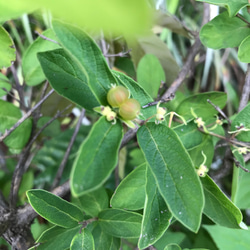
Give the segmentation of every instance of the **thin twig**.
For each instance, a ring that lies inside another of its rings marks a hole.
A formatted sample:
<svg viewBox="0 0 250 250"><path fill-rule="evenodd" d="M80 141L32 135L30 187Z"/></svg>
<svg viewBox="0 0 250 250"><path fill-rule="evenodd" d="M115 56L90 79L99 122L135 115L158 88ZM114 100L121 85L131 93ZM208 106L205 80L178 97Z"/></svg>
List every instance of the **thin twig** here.
<svg viewBox="0 0 250 250"><path fill-rule="evenodd" d="M5 88L0 88L4 91L16 101L20 103L20 100L15 97L12 93Z"/></svg>
<svg viewBox="0 0 250 250"><path fill-rule="evenodd" d="M208 99L207 98L207 102L213 106L221 115L222 116L227 120L230 125L231 123L231 121L219 107L214 104Z"/></svg>
<svg viewBox="0 0 250 250"><path fill-rule="evenodd" d="M41 34L37 31L35 31L35 35L36 34L43 39L54 43L57 44L61 45L60 44L60 43L43 35Z"/></svg>
<svg viewBox="0 0 250 250"><path fill-rule="evenodd" d="M163 103L168 102L174 99L175 95L174 93L171 93L170 96L169 96L165 98L161 98L160 100L149 103L141 107L144 108L145 108L156 105L160 102Z"/></svg>
<svg viewBox="0 0 250 250"><path fill-rule="evenodd" d="M201 42L198 36L197 36L194 43L190 49L187 56L187 60L186 61L174 82L171 85L165 93L163 94L162 99L167 99L171 94L175 93L184 81L189 73L193 63L195 57L199 52L201 48Z"/></svg>
<svg viewBox="0 0 250 250"><path fill-rule="evenodd" d="M236 16L246 23L246 25L247 23L249 27L250 25L250 23L242 16L238 13L237 12Z"/></svg>
<svg viewBox="0 0 250 250"><path fill-rule="evenodd" d="M104 57L127 57L128 55L132 50L133 49L129 49L129 50L124 52L120 52L116 54L104 54Z"/></svg>
<svg viewBox="0 0 250 250"><path fill-rule="evenodd" d="M235 163L235 166L239 168L240 168L246 172L250 172L249 171L246 167L245 169L236 158L233 158Z"/></svg>
<svg viewBox="0 0 250 250"><path fill-rule="evenodd" d="M202 45L198 35L196 34L195 42L194 43L189 50L186 61L183 66L176 79L175 80L168 89L163 95L162 97L163 99L167 98L171 94L176 92L178 88L179 88L186 78L190 71L194 62L194 59L196 56L200 51ZM208 14L210 13L209 8L209 4L205 3L204 4L203 18L202 25L206 24L209 20L210 15Z"/></svg>
<svg viewBox="0 0 250 250"><path fill-rule="evenodd" d="M42 133L45 128L49 126L52 122L61 116L63 112L64 112L72 106L70 105L60 112L56 112L58 113L46 123L33 137L21 155L19 160L17 164L14 172L12 178L11 188L10 195L10 207L12 210L15 206L17 201L18 192L22 178L23 175L25 171L25 163L29 155L31 148L33 144L36 140L38 136Z"/></svg>
<svg viewBox="0 0 250 250"><path fill-rule="evenodd" d="M243 88L240 102L238 110L239 113L247 104L249 99L250 91L250 64L248 64L248 65L245 81Z"/></svg>
<svg viewBox="0 0 250 250"><path fill-rule="evenodd" d="M75 140L78 133L83 119L85 115L85 109L82 109L81 113L79 117L79 119L77 123L73 134L70 141L63 159L60 165L56 174L56 176L53 183L51 188L53 189L57 186L60 181L62 175L65 167L72 148Z"/></svg>
<svg viewBox="0 0 250 250"><path fill-rule="evenodd" d="M0 137L0 142L1 142L8 136L18 127L35 111L54 91L53 88L49 93L32 108L14 125L8 130L5 131L4 135Z"/></svg>

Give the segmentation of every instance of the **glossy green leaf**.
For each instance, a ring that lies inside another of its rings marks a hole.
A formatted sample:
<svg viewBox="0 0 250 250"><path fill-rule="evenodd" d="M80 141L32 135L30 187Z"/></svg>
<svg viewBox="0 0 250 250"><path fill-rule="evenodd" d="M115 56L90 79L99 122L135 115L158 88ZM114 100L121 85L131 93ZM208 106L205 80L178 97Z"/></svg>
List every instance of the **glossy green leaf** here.
<svg viewBox="0 0 250 250"><path fill-rule="evenodd" d="M41 66L37 58L37 53L60 48L61 47L57 44L39 37L29 46L29 47L25 52L25 53L22 59L22 65L23 73L25 80L26 84L30 86L34 86L39 84L43 82L46 79L41 67ZM50 28L42 33L45 36L55 41L57 40L57 39L52 30Z"/></svg>
<svg viewBox="0 0 250 250"><path fill-rule="evenodd" d="M250 193L249 185L250 181L250 174L240 169L239 168L239 172L237 188L235 191L235 192L236 193L231 195L235 197L234 198L235 204L241 209L249 209L250 207L250 201L249 197ZM249 163L245 165L247 166L242 165L245 167L249 170L250 170L250 165Z"/></svg>
<svg viewBox="0 0 250 250"><path fill-rule="evenodd" d="M4 75L0 73L0 97L5 96L7 93L8 92L10 91L12 87L10 83L8 78Z"/></svg>
<svg viewBox="0 0 250 250"><path fill-rule="evenodd" d="M241 212L225 195L209 176L208 175L205 177L200 179L203 185L205 198L205 202L204 213L213 221L218 225L230 228L241 228L240 224L242 221L242 216Z"/></svg>
<svg viewBox="0 0 250 250"><path fill-rule="evenodd" d="M32 123L31 119L26 119L24 122L7 137L4 139L4 143L10 148L15 150L19 150L23 148L25 146L29 139L31 132L32 127ZM20 109L15 106L11 103L0 100L0 133L4 133L6 129L10 129L13 125L17 123L18 121L22 116Z"/></svg>
<svg viewBox="0 0 250 250"><path fill-rule="evenodd" d="M16 51L15 46L12 39L6 30L1 26L0 27L0 50L1 54L0 61L0 69L10 67L12 64L16 59Z"/></svg>
<svg viewBox="0 0 250 250"><path fill-rule="evenodd" d="M143 106L153 101L153 100L145 90L136 82L131 78L122 73L116 71L112 71L118 82L128 88L131 94L131 97L135 99ZM141 109L141 114L139 117L143 119L146 119L156 113L156 108L151 106L152 107L144 108L146 109Z"/></svg>
<svg viewBox="0 0 250 250"><path fill-rule="evenodd" d="M153 244L162 236L167 229L170 224L172 218L172 214L170 213L165 201L158 190L155 180L154 176L149 167L147 167L146 174L147 177L146 182L146 199L144 209L142 224L140 237L138 245L140 249L144 249Z"/></svg>
<svg viewBox="0 0 250 250"><path fill-rule="evenodd" d="M93 236L95 245L95 249L102 250L115 250L120 249L121 241L119 238L116 238L106 233L106 231L102 229L99 223L97 222L95 223L91 223L93 224L89 226L93 226L91 232Z"/></svg>
<svg viewBox="0 0 250 250"><path fill-rule="evenodd" d="M83 214L78 207L47 191L38 189L34 190L36 189L27 191L27 196L30 203L34 210L41 216L45 218L52 223L65 228L71 228L77 226L79 222L83 220Z"/></svg>
<svg viewBox="0 0 250 250"><path fill-rule="evenodd" d="M159 89L162 82L165 82L165 74L163 69L158 59L155 55L147 54L140 60L140 61L137 68L137 80L140 85L149 93L152 98L156 98L158 94Z"/></svg>
<svg viewBox="0 0 250 250"><path fill-rule="evenodd" d="M61 95L65 97L75 103L87 109L92 110L92 108L98 106L99 104L88 85L88 77L85 71L62 49L59 49L51 51L43 52L38 53L38 58L41 64L43 71L50 83L53 88Z"/></svg>
<svg viewBox="0 0 250 250"><path fill-rule="evenodd" d="M248 1L249 0L195 0L198 1L205 2L211 4L221 6L227 8L228 12L230 17L234 16L243 8L250 5Z"/></svg>
<svg viewBox="0 0 250 250"><path fill-rule="evenodd" d="M77 226L73 228L64 228L56 226L52 227L47 230L41 235L37 241L37 242L41 243L43 243L34 249L40 250L57 249L64 250L69 249L72 239L76 234L78 234L82 226L80 225Z"/></svg>
<svg viewBox="0 0 250 250"><path fill-rule="evenodd" d="M109 198L107 193L104 187L100 187L100 188L86 194L82 195L75 199L79 205L79 206L86 214L91 216L96 218L101 211L108 208L109 206Z"/></svg>
<svg viewBox="0 0 250 250"><path fill-rule="evenodd" d="M197 128L197 126L195 123L191 122L189 122L188 125L183 124L174 128L175 133L177 134L185 148L188 150L189 150L195 147L200 144L201 144L203 135L202 134Z"/></svg>
<svg viewBox="0 0 250 250"><path fill-rule="evenodd" d="M250 48L250 35L246 37L242 42L239 47L238 53L238 57L241 62L248 63L250 62L249 50Z"/></svg>
<svg viewBox="0 0 250 250"><path fill-rule="evenodd" d="M76 234L73 239L70 246L70 250L95 250L94 240L92 235L90 231L86 228L83 228L80 234Z"/></svg>
<svg viewBox="0 0 250 250"><path fill-rule="evenodd" d="M204 93L193 95L183 100L179 105L176 112L180 115L184 117L186 120L194 118L192 114L191 113L191 108L192 108L194 112L198 117L202 117L204 121L205 120L209 118L211 118L216 114L218 113L211 104L208 103L207 100L208 99L214 104L220 108L223 109L226 104L227 98L227 97L226 93L222 92L206 92L208 93Z"/></svg>
<svg viewBox="0 0 250 250"><path fill-rule="evenodd" d="M148 29L151 25L151 13L147 3L142 0L132 1L134 0L129 0L125 2L113 0L112 1L104 2L101 0L94 1L80 0L75 0L73 5L72 2L55 0L54 1L46 0L39 0L35 1L27 0L22 0L22 4L15 0L11 0L8 2L4 1L0 3L0 20L5 21L12 18L16 18L20 15L29 12L34 9L43 8L50 9L54 16L61 18L70 22L90 29L91 30L102 30L108 33L113 32L117 35L125 34L133 36Z"/></svg>
<svg viewBox="0 0 250 250"><path fill-rule="evenodd" d="M164 70L166 78L166 85L170 84L174 81L177 76L179 72L179 67L175 59L166 45L157 35L150 31L143 35L137 35L136 38L130 39L126 39L127 44L128 42L128 47L132 49L131 53L132 57L132 59L137 69L138 65L138 64L142 57L146 54L151 54L156 56L160 62Z"/></svg>
<svg viewBox="0 0 250 250"><path fill-rule="evenodd" d="M246 106L246 107L239 112L234 118L231 125L231 131L237 131L237 127L244 126L244 127L243 131L239 133L236 137L238 140L246 142L249 142L250 140L250 103ZM244 131L244 129L249 129L249 131Z"/></svg>
<svg viewBox="0 0 250 250"><path fill-rule="evenodd" d="M83 143L79 149L78 155L74 163L71 174L71 191L74 196L79 196L87 193L96 189L102 185L106 181L110 174L114 169L117 163L118 153L119 148L123 134L122 130L122 126L119 121L114 125L110 122L107 121L105 117L101 117L95 124L92 128L90 133L87 139Z"/></svg>
<svg viewBox="0 0 250 250"><path fill-rule="evenodd" d="M210 48L217 49L232 47L238 47L244 38L250 35L250 32L247 23L237 17L229 17L228 12L226 11L217 16L209 22L203 26L200 32L200 37L201 41L205 46Z"/></svg>
<svg viewBox="0 0 250 250"><path fill-rule="evenodd" d="M98 217L99 218L98 223L99 221L100 225L105 232L115 237L128 238L138 238L140 234L141 223L142 221L142 215L133 212L117 209L108 209L101 212Z"/></svg>
<svg viewBox="0 0 250 250"><path fill-rule="evenodd" d="M138 210L143 208L144 207L145 197L145 185L146 175L145 177L146 169L146 164L143 164L136 168L129 174L124 178L115 191L111 199L110 203L113 209L114 208L119 208L129 210Z"/></svg>
<svg viewBox="0 0 250 250"><path fill-rule="evenodd" d="M116 83L116 81L112 74L100 49L94 41L82 30L73 26L63 23L59 21L53 21L53 28L62 46L73 59L72 60L79 65L82 69L86 71L88 76L88 83L90 87L94 93L96 97L103 106L107 105L107 93L111 85Z"/></svg>
<svg viewBox="0 0 250 250"><path fill-rule="evenodd" d="M244 250L249 250L250 240L250 230L245 230L233 229L220 226L216 225L210 226L212 225L204 225L203 227L207 230L216 244L218 248L219 249L224 250L233 250L237 249Z"/></svg>
<svg viewBox="0 0 250 250"><path fill-rule="evenodd" d="M189 229L196 232L200 225L202 212L204 204L204 199L201 184L196 173L191 160L187 152L175 132L171 129L161 124L157 125L153 123L147 123L138 130L137 135L139 144L152 171L155 178L156 184L160 192L167 204L174 217Z"/></svg>

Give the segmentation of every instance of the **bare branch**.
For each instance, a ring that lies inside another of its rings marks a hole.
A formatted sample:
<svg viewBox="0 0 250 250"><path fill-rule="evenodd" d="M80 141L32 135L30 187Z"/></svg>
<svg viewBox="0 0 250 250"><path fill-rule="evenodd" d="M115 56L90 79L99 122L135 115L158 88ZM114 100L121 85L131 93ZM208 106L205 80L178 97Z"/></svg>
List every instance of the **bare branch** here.
<svg viewBox="0 0 250 250"><path fill-rule="evenodd" d="M240 102L238 110L239 113L247 104L249 99L250 91L250 64L248 64L248 65L245 81L243 88Z"/></svg>
<svg viewBox="0 0 250 250"><path fill-rule="evenodd" d="M45 36L41 34L37 31L35 31L36 34L43 39L54 43L57 44L61 44L56 41Z"/></svg>
<svg viewBox="0 0 250 250"><path fill-rule="evenodd" d="M17 200L18 192L22 177L25 171L25 163L29 155L31 148L33 144L37 138L47 126L49 126L53 121L61 116L63 112L64 112L72 106L70 105L60 112L56 112L58 113L44 125L33 137L21 155L17 165L13 174L11 187L10 196L10 208L14 208L16 204Z"/></svg>
<svg viewBox="0 0 250 250"><path fill-rule="evenodd" d="M211 104L221 115L223 117L227 120L230 125L231 123L231 121L219 107L214 104L208 99L207 98L207 102Z"/></svg>
<svg viewBox="0 0 250 250"><path fill-rule="evenodd" d="M82 109L81 113L79 117L79 119L77 123L73 134L69 143L68 147L66 151L63 159L59 167L55 178L51 188L54 189L58 184L60 180L67 162L69 155L75 140L80 128L83 117L84 119L85 113L85 109Z"/></svg>
<svg viewBox="0 0 250 250"><path fill-rule="evenodd" d="M18 127L30 116L31 116L31 115L47 98L54 92L53 88L49 93L32 108L14 125L8 130L7 129L3 136L0 137L0 142L1 142L8 136Z"/></svg>
<svg viewBox="0 0 250 250"><path fill-rule="evenodd" d="M104 57L127 57L128 55L132 50L133 49L129 49L129 50L124 52L120 52L116 54L104 54Z"/></svg>

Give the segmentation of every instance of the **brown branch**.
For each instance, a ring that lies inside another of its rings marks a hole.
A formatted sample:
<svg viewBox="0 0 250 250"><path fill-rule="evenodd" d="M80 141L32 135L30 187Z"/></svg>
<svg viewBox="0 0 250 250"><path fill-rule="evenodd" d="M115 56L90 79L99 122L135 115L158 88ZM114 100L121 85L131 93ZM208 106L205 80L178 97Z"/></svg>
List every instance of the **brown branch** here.
<svg viewBox="0 0 250 250"><path fill-rule="evenodd" d="M250 64L248 64L248 65L245 81L243 88L240 102L238 110L239 113L247 104L249 99L250 91Z"/></svg>
<svg viewBox="0 0 250 250"><path fill-rule="evenodd" d="M77 123L73 134L70 141L63 159L60 165L56 174L56 176L52 185L51 189L53 189L57 186L60 181L62 175L65 167L71 150L73 146L75 140L80 128L83 117L84 119L85 113L85 109L82 109L82 110Z"/></svg>
<svg viewBox="0 0 250 250"><path fill-rule="evenodd" d="M176 79L175 80L164 94L163 93L162 99L165 99L172 94L174 94L184 81L192 68L192 66L194 63L194 59L198 53L199 53L202 46L201 42L198 35L196 35L195 41L191 48L189 50L186 61L183 66ZM209 20L210 15L209 4L205 3L204 4L203 18L202 25L206 24Z"/></svg>
<svg viewBox="0 0 250 250"><path fill-rule="evenodd" d="M194 43L190 49L187 56L187 60L186 61L174 82L171 85L165 93L163 94L162 99L166 99L172 94L176 92L178 88L179 88L186 78L190 71L193 63L194 63L194 59L195 57L199 52L201 48L201 42L198 36L197 36Z"/></svg>
<svg viewBox="0 0 250 250"><path fill-rule="evenodd" d="M36 34L43 39L54 43L56 44L60 44L59 45L61 44L56 41L45 36L41 34L37 31L35 31L35 35Z"/></svg>
<svg viewBox="0 0 250 250"><path fill-rule="evenodd" d="M23 175L25 171L25 163L29 155L31 148L33 144L36 140L38 136L42 133L45 128L49 126L52 122L61 116L63 112L70 108L71 105L70 105L60 112L56 112L58 113L46 123L33 137L21 155L19 160L17 164L14 172L12 177L12 181L10 195L10 208L13 210L17 202L18 192L22 178Z"/></svg>
<svg viewBox="0 0 250 250"><path fill-rule="evenodd" d="M104 57L127 57L129 53L130 53L132 49L128 49L130 50L124 52L120 52L116 54L104 54Z"/></svg>
<svg viewBox="0 0 250 250"><path fill-rule="evenodd" d="M207 102L213 106L218 112L219 113L220 113L222 117L223 117L227 120L230 125L231 123L231 121L219 107L214 104L208 99L207 98Z"/></svg>
<svg viewBox="0 0 250 250"><path fill-rule="evenodd" d="M30 117L33 112L54 92L53 88L45 97L41 100L31 109L14 125L8 130L5 131L4 135L0 137L0 142L1 142L8 136L18 127L29 117Z"/></svg>

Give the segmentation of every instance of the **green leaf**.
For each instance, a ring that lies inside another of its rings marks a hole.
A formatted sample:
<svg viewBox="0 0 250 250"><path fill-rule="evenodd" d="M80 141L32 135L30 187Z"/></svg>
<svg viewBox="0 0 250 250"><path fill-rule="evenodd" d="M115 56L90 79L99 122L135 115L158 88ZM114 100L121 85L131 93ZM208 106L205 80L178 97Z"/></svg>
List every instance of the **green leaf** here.
<svg viewBox="0 0 250 250"><path fill-rule="evenodd" d="M172 218L172 214L170 213L165 201L158 190L158 188L155 184L155 179L149 167L147 167L146 174L147 174L146 187L146 199L144 209L142 224L140 237L138 245L140 249L144 249L153 244L162 236L167 229L170 224Z"/></svg>
<svg viewBox="0 0 250 250"><path fill-rule="evenodd" d="M59 21L53 21L53 28L60 42L63 47L72 58L73 61L79 65L83 70L84 68L88 75L88 83L90 87L94 93L98 101L103 105L107 105L107 94L109 90L112 83L115 85L116 81L112 74L100 49L94 41L82 30L73 26L63 23Z"/></svg>
<svg viewBox="0 0 250 250"><path fill-rule="evenodd" d="M77 226L73 228L68 228L66 229L61 227L55 226L47 230L41 235L37 241L37 242L42 243L35 249L40 250L57 249L64 250L69 249L72 239L80 230L82 226L78 226L80 225Z"/></svg>
<svg viewBox="0 0 250 250"><path fill-rule="evenodd" d="M240 210L231 202L214 182L207 174L204 178L200 178L203 185L204 190L205 200L204 214L205 214L213 221L217 224L221 226L233 228L241 228L240 224L242 221L242 215Z"/></svg>
<svg viewBox="0 0 250 250"><path fill-rule="evenodd" d="M21 125L12 132L9 136L4 139L4 143L11 149L18 150L22 149L25 146L28 141L30 137L32 127L32 123L31 119L26 119ZM6 129L10 129L13 125L17 123L18 121L22 116L20 109L15 106L11 103L0 100L0 133L4 133Z"/></svg>
<svg viewBox="0 0 250 250"><path fill-rule="evenodd" d="M166 250L181 250L181 247L178 245L174 243L172 243L168 245L163 249Z"/></svg>
<svg viewBox="0 0 250 250"><path fill-rule="evenodd" d="M250 130L250 115L249 117L250 111L250 102L246 107L239 112L234 118L231 125L231 131L236 131L237 129L237 127L244 126L245 129L249 129ZM239 141L249 142L250 140L250 131L241 131L236 137Z"/></svg>
<svg viewBox="0 0 250 250"><path fill-rule="evenodd" d="M149 93L152 98L156 98L158 94L159 89L162 82L165 82L165 74L161 65L158 59L155 55L147 54L140 60L140 61L137 68L137 80L140 85Z"/></svg>
<svg viewBox="0 0 250 250"><path fill-rule="evenodd" d="M247 36L242 42L239 47L238 52L238 57L241 62L249 63L250 61L249 48L250 50L250 36Z"/></svg>
<svg viewBox="0 0 250 250"><path fill-rule="evenodd" d="M208 92L204 93L193 95L183 100L179 105L176 112L180 115L184 117L186 120L194 118L192 114L191 113L191 108L192 108L194 112L198 117L202 117L204 121L205 120L212 117L216 114L218 113L211 104L208 103L207 100L208 99L214 104L220 108L223 109L226 104L227 98L227 97L226 93L220 92Z"/></svg>
<svg viewBox="0 0 250 250"><path fill-rule="evenodd" d="M170 230L165 231L165 233L163 235L154 245L157 249L164 249L165 246L169 244L175 243L179 245L185 240L186 236L183 232L174 231L174 232L169 229Z"/></svg>
<svg viewBox="0 0 250 250"><path fill-rule="evenodd" d="M112 71L118 82L128 88L131 94L132 98L136 99L141 105L142 106L143 106L153 101L153 100L145 90L136 82L131 78L122 73L116 71ZM156 108L152 106L151 107L143 109L141 109L141 114L139 117L145 120L146 119L156 113Z"/></svg>
<svg viewBox="0 0 250 250"><path fill-rule="evenodd" d="M206 229L213 239L219 249L233 250L237 249L244 250L249 250L250 240L250 232L249 230L245 230L233 229L220 226L216 225L210 226L212 225L204 225L203 227Z"/></svg>
<svg viewBox="0 0 250 250"><path fill-rule="evenodd" d="M92 128L87 139L83 143L79 149L78 156L75 161L73 167L71 174L71 191L74 196L79 196L87 193L96 189L102 185L106 181L110 174L114 169L117 163L118 153L119 147L123 136L122 127L121 123L119 121L114 125L110 122L107 121L105 117L101 117L95 124Z"/></svg>
<svg viewBox="0 0 250 250"><path fill-rule="evenodd" d="M128 47L132 49L131 53L132 57L132 59L136 67L138 67L138 64L142 57L146 54L151 54L156 56L159 60L164 70L166 78L166 84L168 85L172 83L176 78L179 72L179 67L175 59L166 45L159 37L149 30L146 34L142 35L138 35L134 38L130 39L126 38L126 42L128 43Z"/></svg>
<svg viewBox="0 0 250 250"><path fill-rule="evenodd" d="M211 136L207 135L205 135L204 134L202 143L201 143L195 147L188 151L189 154L195 167L196 167L200 166L203 162L204 158L202 154L202 152L206 155L207 159L206 160L205 165L209 168L212 162L214 154L214 149L213 142ZM190 139L191 141L191 138Z"/></svg>
<svg viewBox="0 0 250 250"><path fill-rule="evenodd" d="M148 123L140 128L138 131L137 136L139 144L152 171L155 178L156 184L160 192L167 204L174 217L190 230L197 232L200 225L202 212L204 203L204 199L201 184L196 173L191 160L187 152L183 146L175 132L171 129L161 124L157 125L153 123Z"/></svg>
<svg viewBox="0 0 250 250"><path fill-rule="evenodd" d="M250 194L249 184L250 182L250 174L240 169L239 168L239 173L237 189L235 190L234 199L236 205L241 209L249 209L250 207L250 199L248 198ZM249 163L245 165L247 169L250 170L250 165Z"/></svg>
<svg viewBox="0 0 250 250"><path fill-rule="evenodd" d="M95 249L94 240L92 235L90 231L86 228L83 228L81 234L76 234L73 239L70 246L70 250L93 250Z"/></svg>
<svg viewBox="0 0 250 250"><path fill-rule="evenodd" d="M88 215L92 216L93 217L97 217L99 213L100 212L105 209L109 207L109 198L107 193L104 187L101 187L93 191L74 199L77 203L82 210Z"/></svg>
<svg viewBox="0 0 250 250"><path fill-rule="evenodd" d="M119 208L129 210L138 210L143 208L144 207L145 197L145 183L146 175L145 177L146 169L146 164L143 164L136 168L124 178L115 191L111 199L110 203L112 208Z"/></svg>
<svg viewBox="0 0 250 250"><path fill-rule="evenodd" d="M94 223L93 223L89 226L93 226L91 232L93 236L95 245L95 249L102 250L115 250L120 249L121 241L121 240L110 235L106 233L107 232L103 230L98 222Z"/></svg>
<svg viewBox="0 0 250 250"><path fill-rule="evenodd" d="M29 47L26 51L22 59L22 65L23 73L25 80L26 84L30 86L34 86L39 84L43 82L46 79L41 67L41 66L37 58L37 53L60 48L61 47L57 44L39 37L29 46ZM57 39L52 30L50 29L49 29L41 33L45 36L56 41Z"/></svg>
<svg viewBox="0 0 250 250"><path fill-rule="evenodd" d="M71 23L80 25L82 27L86 27L97 32L97 31L102 30L108 33L113 32L117 35L128 35L133 36L143 32L151 26L151 12L146 2L142 0L135 1L131 0L125 2L113 0L104 3L102 0L93 1L81 0L75 0L73 4L67 1L63 2L56 0L52 1L48 0L39 0L35 1L27 0L22 0L22 4L15 0L11 0L8 2L0 2L0 20L5 21L11 18L15 18L24 13L30 12L33 9L43 8L48 9L52 12L54 16L58 17L64 20L70 21Z"/></svg>
<svg viewBox="0 0 250 250"><path fill-rule="evenodd" d="M141 215L137 213L126 211L118 209L108 209L101 212L98 217L99 218L98 223L99 221L100 225L105 232L115 237L128 238L138 238L140 234L141 223L142 219L142 215Z"/></svg>
<svg viewBox="0 0 250 250"><path fill-rule="evenodd" d="M35 190L31 190L27 191L27 196L30 203L33 208L38 214L46 219L52 223L65 228L71 228L77 226L79 222L83 220L83 215L80 209L76 206L49 192L44 190L37 189Z"/></svg>
<svg viewBox="0 0 250 250"><path fill-rule="evenodd" d="M50 83L53 88L61 95L75 103L89 110L91 110L99 104L88 85L88 78L87 74L83 70L63 49L59 49L51 51L43 52L38 53L38 58L41 64L43 71Z"/></svg>
<svg viewBox="0 0 250 250"><path fill-rule="evenodd" d="M0 69L10 67L12 64L16 59L16 51L14 43L12 39L6 30L1 26L0 27L0 50L1 54L0 61Z"/></svg>
<svg viewBox="0 0 250 250"><path fill-rule="evenodd" d="M203 136L201 132L197 129L197 125L193 122L189 122L187 125L183 124L179 126L173 128L176 134L177 134L185 148L188 150L192 149L193 148L202 143L202 138Z"/></svg>
<svg viewBox="0 0 250 250"><path fill-rule="evenodd" d="M0 75L0 97L5 96L7 93L8 92L10 91L12 87L10 83L8 78L4 75L1 72ZM5 90L2 89L4 88Z"/></svg>
<svg viewBox="0 0 250 250"><path fill-rule="evenodd" d="M210 48L217 49L233 47L238 47L244 38L250 35L250 30L249 32L248 24L244 22L244 21L237 17L229 17L228 12L225 11L217 16L209 22L203 26L200 32L200 38L202 43L206 46Z"/></svg>
<svg viewBox="0 0 250 250"><path fill-rule="evenodd" d="M250 5L248 1L249 0L195 0L197 1L204 2L215 5L221 6L227 8L230 17L231 17L235 16L241 9L245 7Z"/></svg>

